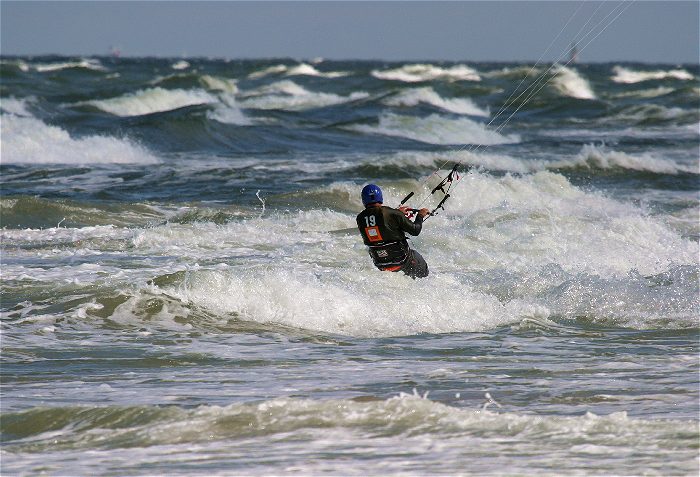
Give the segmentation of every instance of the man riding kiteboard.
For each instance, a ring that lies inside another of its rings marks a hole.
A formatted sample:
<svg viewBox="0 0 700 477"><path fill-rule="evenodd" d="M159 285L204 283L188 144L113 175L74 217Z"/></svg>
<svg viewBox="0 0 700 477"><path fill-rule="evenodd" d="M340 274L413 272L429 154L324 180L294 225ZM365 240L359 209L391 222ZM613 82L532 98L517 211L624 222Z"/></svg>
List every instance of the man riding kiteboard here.
<svg viewBox="0 0 700 477"><path fill-rule="evenodd" d="M357 225L374 263L377 268L384 271L402 271L413 279L429 276L428 264L418 252L410 248L405 233L416 236L421 232L423 220L431 212L426 208L416 211L416 217L412 223L405 215L413 210L406 207L400 207L396 209L382 205L383 201L382 191L377 185L369 184L362 189L361 197L365 208L357 217Z"/></svg>

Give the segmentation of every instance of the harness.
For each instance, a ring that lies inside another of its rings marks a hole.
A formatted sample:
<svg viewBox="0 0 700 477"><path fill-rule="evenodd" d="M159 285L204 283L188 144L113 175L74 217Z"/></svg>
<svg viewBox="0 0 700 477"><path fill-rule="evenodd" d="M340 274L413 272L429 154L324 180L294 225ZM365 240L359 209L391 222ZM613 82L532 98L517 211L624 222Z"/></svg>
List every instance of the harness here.
<svg viewBox="0 0 700 477"><path fill-rule="evenodd" d="M406 239L398 241L390 242L380 245L368 245L368 251L376 267L384 271L395 271L399 270L410 256L410 248Z"/></svg>

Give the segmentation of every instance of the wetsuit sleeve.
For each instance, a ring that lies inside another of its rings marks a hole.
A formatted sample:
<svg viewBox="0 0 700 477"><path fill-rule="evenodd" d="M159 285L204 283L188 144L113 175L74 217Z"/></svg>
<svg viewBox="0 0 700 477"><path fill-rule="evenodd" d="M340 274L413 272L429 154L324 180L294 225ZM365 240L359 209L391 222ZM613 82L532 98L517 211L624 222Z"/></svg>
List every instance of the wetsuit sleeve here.
<svg viewBox="0 0 700 477"><path fill-rule="evenodd" d="M392 211L392 215L398 223L400 230L413 236L418 236L422 229L422 224L424 219L421 215L416 216L415 221L411 222L401 211L394 209Z"/></svg>

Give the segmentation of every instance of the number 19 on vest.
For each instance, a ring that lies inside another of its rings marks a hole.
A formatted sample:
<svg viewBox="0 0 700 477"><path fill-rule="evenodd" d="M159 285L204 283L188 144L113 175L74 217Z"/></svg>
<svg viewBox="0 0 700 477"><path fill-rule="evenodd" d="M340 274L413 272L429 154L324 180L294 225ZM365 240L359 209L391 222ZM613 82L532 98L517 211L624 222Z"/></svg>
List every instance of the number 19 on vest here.
<svg viewBox="0 0 700 477"><path fill-rule="evenodd" d="M364 230L367 238L370 242L375 242L382 241L382 237L380 233L379 228L376 224L376 218L373 214L365 217L366 226Z"/></svg>

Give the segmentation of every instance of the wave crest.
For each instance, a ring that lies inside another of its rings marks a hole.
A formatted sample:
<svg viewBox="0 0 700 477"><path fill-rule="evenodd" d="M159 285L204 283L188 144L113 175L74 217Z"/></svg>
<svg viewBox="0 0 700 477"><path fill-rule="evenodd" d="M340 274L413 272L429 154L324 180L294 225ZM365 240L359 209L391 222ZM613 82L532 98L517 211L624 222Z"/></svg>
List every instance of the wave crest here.
<svg viewBox="0 0 700 477"><path fill-rule="evenodd" d="M362 133L401 137L430 144L450 145L473 144L479 144L488 145L514 143L519 142L519 135L502 135L495 131L488 129L482 124L466 118L453 119L434 114L424 118L399 115L391 113L385 113L380 116L378 125L352 125L345 128Z"/></svg>
<svg viewBox="0 0 700 477"><path fill-rule="evenodd" d="M431 87L425 87L406 90L400 92L396 95L385 100L385 103L391 106L405 106L412 107L422 103L429 104L449 112L460 114L486 117L490 114L488 110L482 109L475 105L471 99L467 98L454 98L446 99L437 94Z"/></svg>
<svg viewBox="0 0 700 477"><path fill-rule="evenodd" d="M674 79L688 81L693 80L695 77L684 69L647 71L638 71L622 67L623 66L616 66L612 68L615 74L611 77L611 80L617 83L632 84L651 80Z"/></svg>
<svg viewBox="0 0 700 477"><path fill-rule="evenodd" d="M54 126L50 126L33 117L18 117L10 115L3 115L0 127L2 131L2 162L14 164L115 164L119 163L158 164L160 160L139 144L129 139L120 139L104 136L88 136L74 139L64 130Z"/></svg>
<svg viewBox="0 0 700 477"><path fill-rule="evenodd" d="M575 70L562 65L558 65L553 71L555 75L551 82L555 89L563 95L579 99L596 99L596 96L591 87L589 82Z"/></svg>
<svg viewBox="0 0 700 477"><path fill-rule="evenodd" d="M179 89L171 90L157 87L131 93L118 97L102 100L93 100L78 104L90 105L114 115L124 117L145 115L160 112L168 111L188 106L217 103L218 98L202 90L183 90Z"/></svg>
<svg viewBox="0 0 700 477"><path fill-rule="evenodd" d="M481 81L481 78L477 71L465 65L456 65L449 68L438 67L430 64L408 64L395 69L386 70L382 71L378 70L372 70L371 75L378 79L398 81L411 83L416 82L422 82L440 79L452 81L457 81L461 80L468 81Z"/></svg>

